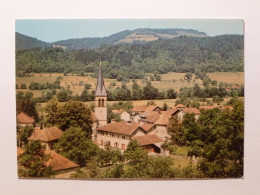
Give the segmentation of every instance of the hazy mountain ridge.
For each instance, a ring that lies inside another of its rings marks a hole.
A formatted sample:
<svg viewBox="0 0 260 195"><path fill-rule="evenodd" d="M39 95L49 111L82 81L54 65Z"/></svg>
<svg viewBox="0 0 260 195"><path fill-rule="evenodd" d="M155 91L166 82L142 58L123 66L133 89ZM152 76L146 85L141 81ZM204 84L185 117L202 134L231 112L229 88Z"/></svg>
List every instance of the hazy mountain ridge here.
<svg viewBox="0 0 260 195"><path fill-rule="evenodd" d="M56 41L51 43L47 43L31 37L17 33L16 34L16 49L30 49L36 47L50 47L53 45L58 45L65 46L69 49L98 48L103 45L109 45L121 43L144 43L161 39L167 39L174 38L180 36L188 36L203 37L208 35L204 32L200 32L196 30L188 29L156 29L144 28L140 28L135 30L127 30L116 33L106 37L83 38L71 39Z"/></svg>
<svg viewBox="0 0 260 195"><path fill-rule="evenodd" d="M17 49L30 49L38 47L44 48L42 47L50 47L51 45L50 43L44 42L35 38L16 32L15 34L16 48Z"/></svg>

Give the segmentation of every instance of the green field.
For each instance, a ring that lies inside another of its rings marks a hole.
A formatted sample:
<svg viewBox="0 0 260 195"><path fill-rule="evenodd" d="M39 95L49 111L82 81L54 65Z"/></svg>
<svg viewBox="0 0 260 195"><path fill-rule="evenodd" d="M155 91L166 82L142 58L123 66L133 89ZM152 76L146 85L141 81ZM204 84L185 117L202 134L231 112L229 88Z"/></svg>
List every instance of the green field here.
<svg viewBox="0 0 260 195"><path fill-rule="evenodd" d="M82 93L85 84L92 84L91 90L95 90L96 86L96 78L92 78L92 73L86 73L85 76L71 75L65 76L59 73L36 73L38 74L33 74L29 77L16 77L16 83L20 87L21 83L25 83L28 89L17 89L17 93L20 91L25 92L29 91L33 93L35 98L41 96L42 92L41 90L29 90L28 88L31 82L45 83L47 82L52 84L58 77L62 77L61 83L61 87L69 88L73 93L73 95L80 94ZM151 81L152 85L157 88L161 91L165 91L172 88L177 92L182 87L192 87L196 83L202 86L202 81L199 79L195 79L195 75L193 75L192 79L189 83L184 79L185 73L178 73L170 72L166 74L161 74L161 81ZM208 73L208 76L213 80L217 80L218 82L222 82L232 84L244 84L244 72L238 72L235 73L231 72L217 72L215 73ZM113 90L117 87L121 87L122 83L117 81L114 79L105 79L105 85L107 90ZM137 83L143 88L146 84L142 79L136 79ZM129 89L131 89L133 81L130 81L126 84ZM116 82L116 86L110 86L111 82ZM149 80L150 76L148 73L146 76Z"/></svg>

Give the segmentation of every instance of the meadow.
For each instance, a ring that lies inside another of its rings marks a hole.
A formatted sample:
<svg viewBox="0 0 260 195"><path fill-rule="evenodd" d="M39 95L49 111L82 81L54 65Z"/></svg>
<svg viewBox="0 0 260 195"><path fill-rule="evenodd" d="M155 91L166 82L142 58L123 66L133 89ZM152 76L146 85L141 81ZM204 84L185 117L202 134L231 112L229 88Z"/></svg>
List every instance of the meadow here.
<svg viewBox="0 0 260 195"><path fill-rule="evenodd" d="M39 90L29 90L28 88L31 82L46 83L53 83L58 77L62 77L61 82L61 87L68 88L73 92L73 95L80 95L84 89L84 84L91 84L91 90L95 90L96 86L96 78L93 78L91 73L85 73L85 76L81 76L77 75L69 74L66 76L60 73L35 73L30 75L30 77L16 77L16 83L19 87L16 91L18 93L19 91L26 92L31 91L34 95L34 97L40 97L43 91ZM170 72L166 74L160 74L161 78L161 81L151 81L152 85L160 91L165 91L172 88L177 92L182 87L192 87L196 83L202 87L202 80L198 79L195 79L195 75L193 75L192 80L188 82L188 81L184 79L185 73L180 73ZM215 73L207 73L208 76L213 80L230 84L244 84L244 72L217 72ZM122 86L122 82L120 82L115 79L104 79L105 83L106 89L112 91L116 88ZM143 87L147 84L141 79L136 79L136 81L139 86ZM125 84L130 90L133 83L131 80ZM27 89L20 89L22 83L26 84ZM149 80L150 76L148 73L145 77ZM111 86L111 83L115 83L115 86Z"/></svg>

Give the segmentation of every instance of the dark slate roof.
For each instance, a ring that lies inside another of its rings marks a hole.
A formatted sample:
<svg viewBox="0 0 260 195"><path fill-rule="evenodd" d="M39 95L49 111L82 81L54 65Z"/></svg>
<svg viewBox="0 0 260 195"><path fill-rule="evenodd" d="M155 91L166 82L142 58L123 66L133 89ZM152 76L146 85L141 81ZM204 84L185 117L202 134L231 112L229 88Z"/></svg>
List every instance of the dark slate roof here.
<svg viewBox="0 0 260 195"><path fill-rule="evenodd" d="M104 81L103 77L102 72L101 62L100 61L99 71L96 90L95 96L107 96L106 89L105 91Z"/></svg>

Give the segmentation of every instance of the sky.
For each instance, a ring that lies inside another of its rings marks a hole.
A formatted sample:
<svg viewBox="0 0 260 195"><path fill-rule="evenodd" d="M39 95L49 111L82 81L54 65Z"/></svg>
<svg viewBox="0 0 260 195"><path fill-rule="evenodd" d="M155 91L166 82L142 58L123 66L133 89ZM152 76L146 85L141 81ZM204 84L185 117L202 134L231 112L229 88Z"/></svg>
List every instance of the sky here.
<svg viewBox="0 0 260 195"><path fill-rule="evenodd" d="M243 21L241 20L222 19L216 20L217 19L211 20L201 20L191 19L189 20L185 19L181 20L171 19L91 19L87 20L83 19L40 19L30 19L24 20L16 20L15 25L16 32L39 39L39 40L47 42L51 42L73 38L100 37L108 36L115 33L125 30L133 30L139 28L175 28L192 29L204 32L211 36L226 34L243 34Z"/></svg>

